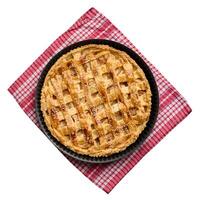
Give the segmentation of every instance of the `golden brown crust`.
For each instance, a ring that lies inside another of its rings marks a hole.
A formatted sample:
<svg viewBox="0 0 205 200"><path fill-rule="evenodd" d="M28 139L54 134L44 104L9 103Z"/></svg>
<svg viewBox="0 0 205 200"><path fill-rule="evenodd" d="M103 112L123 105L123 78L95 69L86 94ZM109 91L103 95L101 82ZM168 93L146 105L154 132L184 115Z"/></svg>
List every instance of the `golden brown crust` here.
<svg viewBox="0 0 205 200"><path fill-rule="evenodd" d="M121 151L125 149L131 144L136 141L139 135L145 127L150 115L151 107L151 93L149 84L143 72L133 59L130 58L125 52L117 50L107 45L103 45L89 44L73 50L65 54L59 58L49 71L45 79L41 94L41 109L43 113L45 123L53 136L63 144L72 150L78 153L91 156L107 156Z"/></svg>

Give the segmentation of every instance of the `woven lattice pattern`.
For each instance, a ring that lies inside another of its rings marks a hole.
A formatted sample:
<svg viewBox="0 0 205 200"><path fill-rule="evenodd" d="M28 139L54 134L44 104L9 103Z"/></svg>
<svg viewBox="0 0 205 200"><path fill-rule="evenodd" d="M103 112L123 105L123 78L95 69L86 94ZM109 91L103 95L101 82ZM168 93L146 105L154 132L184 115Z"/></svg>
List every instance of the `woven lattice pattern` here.
<svg viewBox="0 0 205 200"><path fill-rule="evenodd" d="M46 77L42 91L41 106L46 123L51 133L62 143L78 153L85 154L92 156L106 156L121 151L134 142L145 127L150 115L151 103L151 94L148 82L143 72L136 63L124 52L117 50L106 45L87 45L70 52L61 57L51 68Z"/></svg>

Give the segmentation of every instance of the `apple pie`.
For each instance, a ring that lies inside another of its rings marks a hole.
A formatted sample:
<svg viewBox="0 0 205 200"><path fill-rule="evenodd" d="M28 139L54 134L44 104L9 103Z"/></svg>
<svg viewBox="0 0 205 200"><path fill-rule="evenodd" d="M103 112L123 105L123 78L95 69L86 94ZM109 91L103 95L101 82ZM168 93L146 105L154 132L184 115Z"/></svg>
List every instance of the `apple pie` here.
<svg viewBox="0 0 205 200"><path fill-rule="evenodd" d="M124 150L130 145L135 142L146 126L150 116L151 108L151 92L149 84L143 71L138 65L128 54L123 51L118 50L107 45L93 44L88 44L70 51L59 58L50 69L46 76L41 92L41 110L43 114L44 120L51 134L62 144L73 151L77 153L94 157L107 156Z"/></svg>

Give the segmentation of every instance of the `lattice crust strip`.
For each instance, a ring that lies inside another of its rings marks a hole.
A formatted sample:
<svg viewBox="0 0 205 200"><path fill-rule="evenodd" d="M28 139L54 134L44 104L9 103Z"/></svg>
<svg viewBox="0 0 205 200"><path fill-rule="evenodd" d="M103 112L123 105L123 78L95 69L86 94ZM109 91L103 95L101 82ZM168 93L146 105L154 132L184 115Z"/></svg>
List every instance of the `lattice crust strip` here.
<svg viewBox="0 0 205 200"><path fill-rule="evenodd" d="M66 146L76 152L92 156L107 156L123 150L136 140L145 127L150 115L151 105L151 91L147 80L143 72L137 64L124 52L117 50L106 45L93 45L84 46L71 51L61 57L51 68L47 75L42 89L41 98L41 109L43 113L44 119L47 126L53 136Z"/></svg>

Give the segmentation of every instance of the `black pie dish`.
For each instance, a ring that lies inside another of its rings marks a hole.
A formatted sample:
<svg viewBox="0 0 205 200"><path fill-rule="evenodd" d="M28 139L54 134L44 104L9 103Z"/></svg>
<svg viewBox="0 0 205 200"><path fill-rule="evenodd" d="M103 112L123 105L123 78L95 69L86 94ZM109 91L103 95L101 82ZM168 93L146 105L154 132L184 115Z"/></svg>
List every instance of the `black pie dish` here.
<svg viewBox="0 0 205 200"><path fill-rule="evenodd" d="M81 161L92 163L106 163L115 161L125 157L137 150L143 143L150 134L153 128L157 118L159 106L159 98L157 85L153 75L150 69L147 65L139 55L129 48L119 43L110 40L98 39L91 39L82 41L73 44L68 46L59 52L54 56L53 56L44 69L41 74L36 88L35 101L35 106L37 117L40 127L43 132L52 143L63 153L67 156L74 158ZM46 76L48 72L55 62L64 54L76 48L88 44L103 44L108 45L116 49L121 50L127 53L139 66L143 70L148 81L149 82L152 94L152 103L150 117L145 128L134 143L127 147L124 151L117 153L111 155L106 157L93 157L79 154L71 150L67 147L62 144L54 137L52 135L48 129L44 120L43 115L41 109L41 105L40 101L41 97L41 91Z"/></svg>

